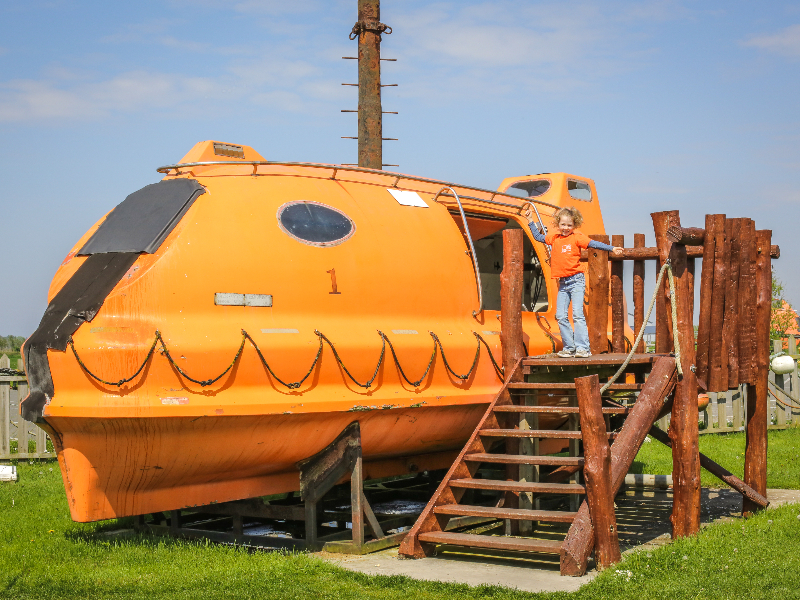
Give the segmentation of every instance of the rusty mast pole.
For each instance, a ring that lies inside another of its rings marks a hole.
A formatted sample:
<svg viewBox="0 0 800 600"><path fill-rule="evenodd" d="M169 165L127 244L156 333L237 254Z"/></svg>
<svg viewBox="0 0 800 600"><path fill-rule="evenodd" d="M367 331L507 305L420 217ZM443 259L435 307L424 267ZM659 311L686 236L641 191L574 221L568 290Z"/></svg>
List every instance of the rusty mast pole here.
<svg viewBox="0 0 800 600"><path fill-rule="evenodd" d="M359 93L358 110L358 166L375 169L382 169L382 114L380 64L380 50L381 36L383 32L391 33L391 28L380 22L380 0L358 0L358 21L354 26L350 35L351 40L358 36Z"/></svg>

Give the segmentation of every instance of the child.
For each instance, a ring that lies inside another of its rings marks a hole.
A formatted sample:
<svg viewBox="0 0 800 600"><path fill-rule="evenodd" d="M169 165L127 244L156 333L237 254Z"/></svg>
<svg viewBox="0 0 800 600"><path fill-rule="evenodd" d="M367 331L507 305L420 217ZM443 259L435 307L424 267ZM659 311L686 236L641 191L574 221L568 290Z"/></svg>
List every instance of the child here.
<svg viewBox="0 0 800 600"><path fill-rule="evenodd" d="M582 225L583 218L579 210L574 207L561 208L554 216L554 224L558 229L544 235L533 222L533 208L528 203L525 214L535 240L551 245L551 273L558 283L556 317L560 330L563 346L562 350L556 354L560 357L590 357L588 330L583 311L585 284L584 270L580 264L581 249L591 248L613 252L616 255L621 255L623 249L591 240L584 234L574 230ZM575 328L574 334L568 318L568 308L572 301L572 315Z"/></svg>

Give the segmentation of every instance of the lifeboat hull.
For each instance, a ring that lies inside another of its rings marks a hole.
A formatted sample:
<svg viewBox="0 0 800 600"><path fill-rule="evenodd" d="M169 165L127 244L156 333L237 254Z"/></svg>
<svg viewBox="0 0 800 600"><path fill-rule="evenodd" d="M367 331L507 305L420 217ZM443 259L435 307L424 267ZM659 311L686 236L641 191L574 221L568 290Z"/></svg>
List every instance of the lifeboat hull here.
<svg viewBox="0 0 800 600"><path fill-rule="evenodd" d="M474 227L480 273L476 271L455 197L437 197L443 183L401 176L329 165L272 165L245 146L241 156L254 164L211 162L217 143L200 143L182 162L200 166L167 169L170 190L192 189L191 202L178 206L162 228L149 215L124 215L124 202L87 232L68 255L51 284L48 312L24 349L32 393L22 404L22 415L46 428L56 447L73 520L92 521L295 491L300 487L297 463L324 449L350 422L359 421L366 477L383 477L449 467L501 386L498 286L503 227L528 227L520 215L521 201L492 192L450 187L463 195L463 208ZM526 273L536 272L525 292L524 339L529 355L544 354L560 347L554 316L556 290L543 247L527 236ZM156 232L143 242L130 231L109 226L123 217ZM603 233L597 203L586 208L586 233ZM565 415L542 416L541 427L558 427ZM571 200L551 192L551 209ZM554 182L567 190L567 175L548 175ZM546 442L543 453L562 449Z"/></svg>

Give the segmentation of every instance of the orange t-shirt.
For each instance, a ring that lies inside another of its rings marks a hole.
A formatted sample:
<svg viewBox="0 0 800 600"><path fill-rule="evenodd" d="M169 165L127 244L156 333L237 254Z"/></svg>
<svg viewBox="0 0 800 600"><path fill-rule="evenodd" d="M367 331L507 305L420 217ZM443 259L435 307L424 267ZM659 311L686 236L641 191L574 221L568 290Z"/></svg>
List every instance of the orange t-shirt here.
<svg viewBox="0 0 800 600"><path fill-rule="evenodd" d="M567 277L585 271L585 267L581 265L580 260L581 250L589 247L590 237L578 231L573 231L570 235L565 237L559 231L550 231L545 238L545 242L551 246L551 274L553 278Z"/></svg>

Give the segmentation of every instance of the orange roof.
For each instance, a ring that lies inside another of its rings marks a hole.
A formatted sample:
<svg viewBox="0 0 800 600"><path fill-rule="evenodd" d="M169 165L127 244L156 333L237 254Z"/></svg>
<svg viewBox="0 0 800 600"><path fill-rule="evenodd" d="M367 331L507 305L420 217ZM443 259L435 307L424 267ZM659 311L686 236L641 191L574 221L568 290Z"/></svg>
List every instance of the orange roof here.
<svg viewBox="0 0 800 600"><path fill-rule="evenodd" d="M785 335L800 335L800 330L798 322L798 314L786 300L782 300L782 306L779 312L789 312L793 317L794 325L790 327L785 331Z"/></svg>

